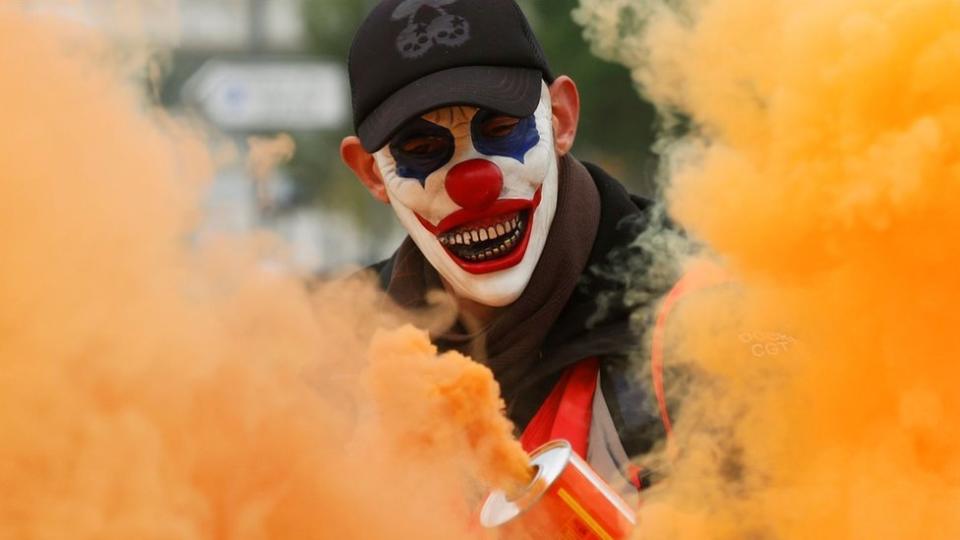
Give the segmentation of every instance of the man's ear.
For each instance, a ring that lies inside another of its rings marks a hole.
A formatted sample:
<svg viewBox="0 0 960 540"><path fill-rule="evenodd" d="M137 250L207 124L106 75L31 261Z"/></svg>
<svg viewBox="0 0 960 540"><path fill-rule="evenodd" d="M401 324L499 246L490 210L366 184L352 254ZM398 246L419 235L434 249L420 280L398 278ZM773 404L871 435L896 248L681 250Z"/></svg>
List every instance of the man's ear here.
<svg viewBox="0 0 960 540"><path fill-rule="evenodd" d="M343 139L340 149L341 159L353 172L360 181L376 199L386 204L390 203L389 196L374 157L364 149L358 137L354 136L348 136Z"/></svg>
<svg viewBox="0 0 960 540"><path fill-rule="evenodd" d="M578 90L573 80L567 76L559 76L549 87L552 105L552 114L556 151L559 156L567 155L573 147L579 123L580 109L580 99Z"/></svg>

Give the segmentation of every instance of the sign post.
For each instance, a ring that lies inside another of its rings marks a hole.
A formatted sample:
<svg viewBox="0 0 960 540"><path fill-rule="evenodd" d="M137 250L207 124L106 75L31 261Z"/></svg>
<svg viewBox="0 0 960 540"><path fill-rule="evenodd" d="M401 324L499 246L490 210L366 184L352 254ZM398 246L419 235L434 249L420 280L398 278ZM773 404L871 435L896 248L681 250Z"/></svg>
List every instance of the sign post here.
<svg viewBox="0 0 960 540"><path fill-rule="evenodd" d="M189 79L182 90L184 101L198 106L209 120L225 131L320 130L335 128L346 120L349 104L348 88L343 68L337 64L308 60L290 60L278 62L210 60Z"/></svg>

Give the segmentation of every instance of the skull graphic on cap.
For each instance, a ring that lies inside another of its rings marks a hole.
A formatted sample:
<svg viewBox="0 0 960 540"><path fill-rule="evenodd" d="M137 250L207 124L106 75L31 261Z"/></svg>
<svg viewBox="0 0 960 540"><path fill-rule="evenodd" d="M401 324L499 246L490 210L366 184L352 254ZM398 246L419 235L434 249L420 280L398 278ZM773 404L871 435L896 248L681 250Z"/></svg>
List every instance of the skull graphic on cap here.
<svg viewBox="0 0 960 540"><path fill-rule="evenodd" d="M393 20L407 20L407 25L397 37L397 48L403 58L414 59L423 56L434 46L457 47L468 41L470 28L468 21L459 15L449 13L443 8L455 3L459 0L406 0L397 6L392 15Z"/></svg>

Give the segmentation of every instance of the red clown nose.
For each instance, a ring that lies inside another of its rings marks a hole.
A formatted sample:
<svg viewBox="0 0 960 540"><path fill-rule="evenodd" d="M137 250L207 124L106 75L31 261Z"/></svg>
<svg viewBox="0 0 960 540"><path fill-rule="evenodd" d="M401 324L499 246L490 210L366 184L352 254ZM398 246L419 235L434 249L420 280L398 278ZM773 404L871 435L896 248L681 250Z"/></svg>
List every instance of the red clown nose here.
<svg viewBox="0 0 960 540"><path fill-rule="evenodd" d="M487 160L481 159L474 159L458 164L449 171L446 178L445 188L452 200L464 209L475 210L483 210L495 202L500 196L503 186L503 174L497 165Z"/></svg>

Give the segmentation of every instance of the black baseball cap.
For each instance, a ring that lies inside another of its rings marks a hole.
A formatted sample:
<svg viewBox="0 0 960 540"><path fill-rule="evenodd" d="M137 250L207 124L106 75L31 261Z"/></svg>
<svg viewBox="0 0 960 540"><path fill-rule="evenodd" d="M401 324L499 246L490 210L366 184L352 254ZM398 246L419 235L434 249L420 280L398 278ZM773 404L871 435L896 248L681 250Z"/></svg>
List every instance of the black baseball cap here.
<svg viewBox="0 0 960 540"><path fill-rule="evenodd" d="M534 112L540 101L542 81L554 81L541 47L533 33L526 18L514 0L382 0L369 14L356 33L348 61L355 129L365 150L373 152L383 147L406 121L436 108L453 105L472 105L519 117L526 117Z"/></svg>

